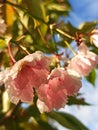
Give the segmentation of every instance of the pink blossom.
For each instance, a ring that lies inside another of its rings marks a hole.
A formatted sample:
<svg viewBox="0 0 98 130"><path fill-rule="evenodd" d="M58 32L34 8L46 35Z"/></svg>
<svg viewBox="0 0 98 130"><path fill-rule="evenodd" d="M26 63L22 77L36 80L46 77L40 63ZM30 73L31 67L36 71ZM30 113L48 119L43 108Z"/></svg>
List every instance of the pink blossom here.
<svg viewBox="0 0 98 130"><path fill-rule="evenodd" d="M97 47L98 47L98 29L94 29L91 33L91 34L90 38L92 43Z"/></svg>
<svg viewBox="0 0 98 130"><path fill-rule="evenodd" d="M49 112L50 111L48 107L49 106L46 106L44 102L39 99L37 101L37 106L39 110L42 114L44 112Z"/></svg>
<svg viewBox="0 0 98 130"><path fill-rule="evenodd" d="M68 73L68 72L63 69L53 69L51 73L49 79L48 84L42 84L39 88L37 92L38 94L38 99L39 97L37 104L38 107L41 112L46 111L48 112L52 110L53 108L58 109L65 106L66 102L67 102L68 96L77 94L77 93L81 86L81 82L79 78L76 77L69 74Z"/></svg>
<svg viewBox="0 0 98 130"><path fill-rule="evenodd" d="M0 19L0 34L4 34L5 32L7 27L3 19Z"/></svg>
<svg viewBox="0 0 98 130"><path fill-rule="evenodd" d="M78 54L74 57L72 59L69 64L67 68L68 70L73 71L77 73L79 73L77 74L81 76L85 76L89 75L89 74L92 70L98 63L98 56L94 53L88 50L87 45L86 47L85 43L81 43L78 49Z"/></svg>
<svg viewBox="0 0 98 130"><path fill-rule="evenodd" d="M47 78L49 71L49 60L44 56L42 52L38 51L34 53L26 56L22 59L17 62L11 67L10 67L5 70L1 72L0 73L0 84L4 83L10 99L11 101L12 102L16 104L21 100L23 102L29 102L33 101L33 88L37 88L43 83L47 83Z"/></svg>
<svg viewBox="0 0 98 130"><path fill-rule="evenodd" d="M66 71L62 68L58 69L56 67L51 73L50 75L50 79L48 84L49 84L54 92L56 92L62 89L65 89L66 87L67 93L68 97L69 96L77 94L78 91L81 86L81 83L79 78L73 75Z"/></svg>
<svg viewBox="0 0 98 130"><path fill-rule="evenodd" d="M67 91L64 89L58 90L60 91L54 92L51 87L51 86L48 85L50 84L45 84L41 85L38 92L38 96L39 98L37 103L38 109L39 107L40 112L45 112L45 111L49 112L53 110L55 108L56 109L60 109L58 108L64 107L67 101Z"/></svg>

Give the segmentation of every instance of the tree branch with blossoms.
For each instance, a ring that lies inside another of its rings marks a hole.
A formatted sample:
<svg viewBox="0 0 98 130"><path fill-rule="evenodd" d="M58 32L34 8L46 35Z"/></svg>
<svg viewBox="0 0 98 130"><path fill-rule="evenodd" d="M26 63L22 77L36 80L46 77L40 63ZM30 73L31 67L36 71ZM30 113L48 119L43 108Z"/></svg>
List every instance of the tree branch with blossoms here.
<svg viewBox="0 0 98 130"><path fill-rule="evenodd" d="M21 129L23 127L24 130L28 125L32 129L38 128L41 129L46 129L57 130L48 122L51 120L51 116L53 118L65 127L69 129L82 130L87 130L88 128L77 120L72 116L58 112L59 108L63 108L66 110L66 105L68 105L69 99L71 97L73 97L75 101L79 101L78 105L84 105L89 104L83 100L81 103L77 96L81 92L82 84L82 77L89 76L92 71L98 64L98 51L96 51L98 47L98 29L94 27L98 24L92 23L90 24L92 25L89 29L87 23L85 23L85 26L81 28L76 28L70 23L66 23L61 21L61 17L65 16L66 17L69 13L70 5L68 2L58 0L56 1L42 1L38 2L35 0L28 1L24 0L16 1L8 0L6 1L0 1L1 6L0 27L0 91L0 103L1 101L0 110L0 124L4 129L8 129L9 123L9 119L13 119L15 114L17 118L18 116L16 123L14 120L15 128L17 125L17 129ZM3 112L2 105L4 101L9 104L6 112ZM3 98L3 93L6 91L8 95L9 102L8 103L7 98ZM70 104L75 104L77 103L70 99ZM9 64L11 60L14 64ZM12 9L12 14L9 13ZM15 106L11 107L13 103ZM22 118L21 122L19 118ZM23 125L20 125L22 121ZM58 118L54 117L57 115ZM77 121L74 123L75 119ZM2 88L4 89L2 92ZM26 120L25 118L26 113ZM74 46L71 45L74 44ZM64 123L61 122L64 121ZM13 127L14 130L14 124Z"/></svg>

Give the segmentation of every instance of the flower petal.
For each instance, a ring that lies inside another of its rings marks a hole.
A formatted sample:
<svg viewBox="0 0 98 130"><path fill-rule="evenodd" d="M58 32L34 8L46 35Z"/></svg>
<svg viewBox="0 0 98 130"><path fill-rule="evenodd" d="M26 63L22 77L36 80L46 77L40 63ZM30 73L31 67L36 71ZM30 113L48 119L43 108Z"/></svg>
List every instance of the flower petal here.
<svg viewBox="0 0 98 130"><path fill-rule="evenodd" d="M16 104L17 104L19 100L23 101L24 102L31 102L33 99L33 92L32 85L33 81L32 80L32 76L33 72L31 68L27 66L23 66L23 67L19 73L18 74L16 78L14 79L10 79L10 82L9 79L6 83L6 88L11 101Z"/></svg>
<svg viewBox="0 0 98 130"><path fill-rule="evenodd" d="M48 112L53 110L54 109L58 109L65 106L65 105L67 101L67 94L66 90L60 90L56 93L52 91L51 86L47 85L49 84L43 84L45 85L41 85L38 92L38 96L40 101L44 103L46 107L44 107L48 109L44 109L43 107L43 110ZM41 108L42 110L42 105Z"/></svg>
<svg viewBox="0 0 98 130"><path fill-rule="evenodd" d="M58 109L64 107L67 102L68 96L77 94L77 93L81 86L81 82L79 78L76 77L71 75L66 71L64 69L60 69L59 67L59 69L55 68L54 71L53 69L50 75L49 80L47 84L42 84L37 91L39 100L42 102L40 106L40 104L38 104L39 109L41 109L41 111L46 111L48 112L52 110L53 109ZM42 107L46 106L45 109ZM43 104L45 105L42 106L42 104Z"/></svg>
<svg viewBox="0 0 98 130"><path fill-rule="evenodd" d="M90 37L92 43L93 41L93 43L97 48L98 46L98 29L97 28L95 29L91 32L91 36Z"/></svg>
<svg viewBox="0 0 98 130"><path fill-rule="evenodd" d="M38 51L34 53L26 56L22 59L17 62L11 67L10 67L5 70L1 72L0 73L0 84L2 84L4 83L10 99L11 101L12 102L16 104L21 100L23 102L29 102L33 101L33 88L39 89L38 88L39 86L44 83L44 84L47 83L47 79L49 72L49 60L45 57L43 53L39 51Z"/></svg>
<svg viewBox="0 0 98 130"><path fill-rule="evenodd" d="M81 76L85 76L89 75L89 74L92 70L98 63L98 56L94 53L88 50L87 46L83 43L81 43L79 47L78 54L74 57L73 57L68 66L67 69L74 71L75 71Z"/></svg>

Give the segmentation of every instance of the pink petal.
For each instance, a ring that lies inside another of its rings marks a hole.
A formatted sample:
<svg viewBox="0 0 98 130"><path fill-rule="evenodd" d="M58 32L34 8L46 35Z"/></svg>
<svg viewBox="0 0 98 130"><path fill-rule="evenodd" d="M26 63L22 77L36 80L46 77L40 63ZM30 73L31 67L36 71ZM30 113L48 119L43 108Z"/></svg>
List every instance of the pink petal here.
<svg viewBox="0 0 98 130"><path fill-rule="evenodd" d="M91 42L93 42L93 43L97 48L98 46L98 29L94 29L91 33L90 39L91 37Z"/></svg>
<svg viewBox="0 0 98 130"><path fill-rule="evenodd" d="M50 77L49 84L53 90L55 92L59 91L57 90L66 89L67 90L67 94L69 95L73 95L77 94L77 93L81 87L82 86L81 83L80 79L75 76L74 76L70 74L66 71L63 69L55 69L51 72Z"/></svg>
<svg viewBox="0 0 98 130"><path fill-rule="evenodd" d="M39 110L41 113L45 112L49 112L50 111L48 107L44 102L39 99L37 101L37 106Z"/></svg>
<svg viewBox="0 0 98 130"><path fill-rule="evenodd" d="M10 98L10 99L13 103L18 104L16 103L20 100L26 102L31 102L33 99L33 93L32 82L33 84L32 78L33 72L31 68L27 66L23 66L23 68L21 70L18 74L16 78L6 82L6 88L8 92L8 94Z"/></svg>
<svg viewBox="0 0 98 130"><path fill-rule="evenodd" d="M89 75L89 74L92 70L98 63L98 56L94 53L88 50L87 46L83 43L81 43L81 45L79 47L78 54L74 57L72 59L67 68L68 69L74 71L75 71L81 76L85 76Z"/></svg>
<svg viewBox="0 0 98 130"><path fill-rule="evenodd" d="M47 85L44 85L40 86L38 93L39 100L44 103L47 109L43 110L48 112L51 111L55 108L56 109L60 109L58 108L64 107L67 101L67 94L66 90L61 90L56 93L52 91L51 86L50 86L46 84ZM42 105L41 108L42 110Z"/></svg>
<svg viewBox="0 0 98 130"><path fill-rule="evenodd" d="M10 68L8 68L5 70L0 72L0 85L4 84L6 81L7 79L8 81L9 77Z"/></svg>
<svg viewBox="0 0 98 130"><path fill-rule="evenodd" d="M41 69L39 68L44 69L50 70L49 69L50 60L45 56L44 55L41 51L36 51L35 53L31 54L28 55L23 58L22 61L26 63L25 64L33 67L34 68Z"/></svg>
<svg viewBox="0 0 98 130"><path fill-rule="evenodd" d="M47 78L49 73L50 72L45 69L39 69L41 70L37 69L34 68L34 70L32 67L33 72L32 79L33 83L32 84L34 88L38 89L38 87L42 84L48 83L47 82Z"/></svg>
<svg viewBox="0 0 98 130"><path fill-rule="evenodd" d="M49 60L45 57L43 53L39 51L38 51L34 53L26 56L22 59L17 62L11 67L8 68L0 73L1 77L0 78L0 84L2 84L4 83L10 99L11 101L12 102L16 104L21 100L23 102L29 102L33 101L33 88L37 88L36 89L43 83L47 83L47 79L49 71Z"/></svg>
<svg viewBox="0 0 98 130"><path fill-rule="evenodd" d="M50 75L49 80L47 84L42 84L37 91L39 100L45 105L42 107L42 105L38 104L36 105L40 106L39 108L39 110L41 106L42 112L43 110L48 112L52 110L53 109L58 109L65 106L65 105L67 101L67 96L73 95L77 94L77 93L81 86L81 82L79 78L76 77L71 75L66 71L63 69L56 69L52 70L52 71ZM46 106L45 109L43 108L45 106Z"/></svg>
<svg viewBox="0 0 98 130"><path fill-rule="evenodd" d="M34 87L37 88L43 83L46 83L47 81L48 71L46 70L41 69L41 70L34 69L30 66L24 65L17 75L18 76L14 79L10 80L9 84L6 84L6 88L9 90L8 93L11 98L11 95L14 99L16 98L19 102L19 98L22 102L29 102L33 101L33 89ZM12 102L16 104L14 101ZM15 95L12 95L13 94Z"/></svg>

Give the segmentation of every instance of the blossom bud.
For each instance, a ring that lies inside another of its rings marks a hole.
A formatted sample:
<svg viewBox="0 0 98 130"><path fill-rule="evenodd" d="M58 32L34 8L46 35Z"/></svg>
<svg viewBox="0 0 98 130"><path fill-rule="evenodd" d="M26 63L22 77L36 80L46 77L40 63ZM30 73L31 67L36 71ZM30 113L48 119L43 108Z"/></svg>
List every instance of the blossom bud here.
<svg viewBox="0 0 98 130"><path fill-rule="evenodd" d="M91 43L93 43L97 48L98 46L98 29L94 29L91 33L90 39Z"/></svg>

